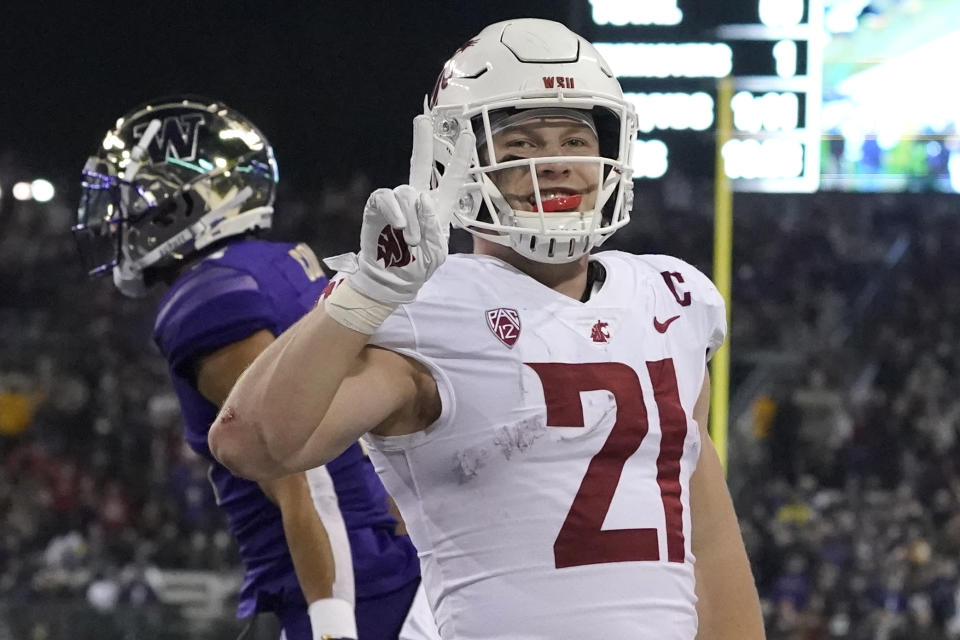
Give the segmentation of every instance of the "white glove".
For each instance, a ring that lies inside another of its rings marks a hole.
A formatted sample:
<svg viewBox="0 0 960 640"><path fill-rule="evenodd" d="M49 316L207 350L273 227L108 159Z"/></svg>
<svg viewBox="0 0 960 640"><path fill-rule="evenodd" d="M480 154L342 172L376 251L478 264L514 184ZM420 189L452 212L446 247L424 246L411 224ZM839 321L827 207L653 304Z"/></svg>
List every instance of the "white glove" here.
<svg viewBox="0 0 960 640"><path fill-rule="evenodd" d="M475 145L475 136L465 131L458 139L453 157L436 189L430 189L433 161L432 123L426 114L414 118L414 135L409 185L402 185L393 189L378 189L371 194L364 209L359 252L352 270L346 255L333 257L327 264L350 274L347 279L354 291L375 301L394 305L412 302L423 284L445 260L448 250L449 227L458 195L466 182L466 177Z"/></svg>

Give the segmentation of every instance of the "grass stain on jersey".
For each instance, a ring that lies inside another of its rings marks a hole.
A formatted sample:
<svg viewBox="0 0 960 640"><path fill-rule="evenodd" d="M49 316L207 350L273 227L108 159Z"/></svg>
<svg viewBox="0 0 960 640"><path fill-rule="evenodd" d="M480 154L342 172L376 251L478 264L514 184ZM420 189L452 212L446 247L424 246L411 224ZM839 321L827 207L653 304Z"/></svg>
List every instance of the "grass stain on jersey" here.
<svg viewBox="0 0 960 640"><path fill-rule="evenodd" d="M474 478L485 464L489 454L488 449L481 447L469 447L455 454L455 471L458 475L461 484L468 482Z"/></svg>
<svg viewBox="0 0 960 640"><path fill-rule="evenodd" d="M510 460L514 452L524 453L533 445L535 441L546 433L546 426L543 416L536 416L519 421L515 424L499 427L494 442L506 459Z"/></svg>

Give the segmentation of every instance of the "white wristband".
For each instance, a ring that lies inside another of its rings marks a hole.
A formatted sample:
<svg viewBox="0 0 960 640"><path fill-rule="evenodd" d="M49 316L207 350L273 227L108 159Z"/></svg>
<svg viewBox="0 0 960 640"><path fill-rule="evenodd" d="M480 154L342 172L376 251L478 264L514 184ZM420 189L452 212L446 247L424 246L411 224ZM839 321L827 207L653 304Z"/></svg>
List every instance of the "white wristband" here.
<svg viewBox="0 0 960 640"><path fill-rule="evenodd" d="M374 300L358 292L350 286L349 280L344 280L336 286L324 302L324 307L327 314L339 323L348 328L366 335L373 335L378 328L396 308L399 304L393 303L385 303Z"/></svg>
<svg viewBox="0 0 960 640"><path fill-rule="evenodd" d="M308 612L311 625L313 640L336 639L344 639L357 640L357 633L354 608L349 602L336 598L326 598L309 603Z"/></svg>

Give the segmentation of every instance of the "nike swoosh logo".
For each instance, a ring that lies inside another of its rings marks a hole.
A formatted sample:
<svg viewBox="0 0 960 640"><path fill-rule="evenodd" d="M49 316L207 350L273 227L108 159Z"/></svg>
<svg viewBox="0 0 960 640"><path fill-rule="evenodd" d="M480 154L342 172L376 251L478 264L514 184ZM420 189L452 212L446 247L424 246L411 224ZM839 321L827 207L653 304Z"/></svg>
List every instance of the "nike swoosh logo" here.
<svg viewBox="0 0 960 640"><path fill-rule="evenodd" d="M663 322L660 322L654 315L653 322L655 330L661 334L666 332L672 322L678 319L681 316L677 315L670 318Z"/></svg>

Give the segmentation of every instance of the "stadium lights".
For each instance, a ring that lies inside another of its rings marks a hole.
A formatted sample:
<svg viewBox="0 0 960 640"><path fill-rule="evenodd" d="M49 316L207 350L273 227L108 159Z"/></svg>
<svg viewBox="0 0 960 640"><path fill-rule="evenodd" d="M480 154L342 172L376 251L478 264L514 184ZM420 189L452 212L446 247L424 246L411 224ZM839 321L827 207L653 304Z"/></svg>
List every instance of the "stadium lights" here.
<svg viewBox="0 0 960 640"><path fill-rule="evenodd" d="M38 202L44 203L52 200L55 194L55 188L48 180L40 178L34 180L30 185L33 199Z"/></svg>
<svg viewBox="0 0 960 640"><path fill-rule="evenodd" d="M12 194L15 199L19 201L24 201L32 199L32 189L30 183L24 182L17 182L12 189Z"/></svg>
<svg viewBox="0 0 960 640"><path fill-rule="evenodd" d="M55 186L48 180L42 178L38 178L30 182L23 181L15 183L11 189L11 193L14 198L19 201L26 201L33 200L40 203L45 203L51 201L56 194Z"/></svg>

